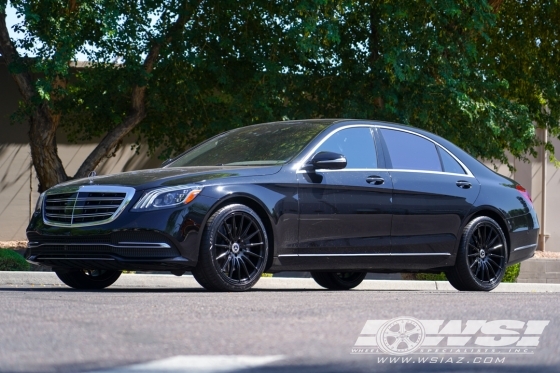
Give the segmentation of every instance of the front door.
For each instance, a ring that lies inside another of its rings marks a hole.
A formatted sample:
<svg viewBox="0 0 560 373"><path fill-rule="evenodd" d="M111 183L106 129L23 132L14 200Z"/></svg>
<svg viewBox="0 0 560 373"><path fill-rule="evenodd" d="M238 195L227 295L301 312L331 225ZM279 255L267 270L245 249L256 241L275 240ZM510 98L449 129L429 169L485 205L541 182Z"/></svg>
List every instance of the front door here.
<svg viewBox="0 0 560 373"><path fill-rule="evenodd" d="M300 257L316 258L313 262L319 266L330 263L344 267L345 263L355 266L356 262L363 263L368 268L382 267L383 260L390 255L391 209L392 183L390 175L386 170L380 169L372 129L369 125L340 129L323 142L315 152L328 151L344 155L348 162L346 168L339 170L325 170L305 171L298 173L298 181L300 210L299 223L299 248L298 253Z"/></svg>

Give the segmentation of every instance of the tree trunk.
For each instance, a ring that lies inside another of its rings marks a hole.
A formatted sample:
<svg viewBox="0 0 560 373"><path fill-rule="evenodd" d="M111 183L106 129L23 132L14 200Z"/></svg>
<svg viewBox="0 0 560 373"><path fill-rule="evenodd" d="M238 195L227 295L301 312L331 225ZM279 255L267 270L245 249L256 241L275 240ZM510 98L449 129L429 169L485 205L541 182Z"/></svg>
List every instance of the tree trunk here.
<svg viewBox="0 0 560 373"><path fill-rule="evenodd" d="M17 84L24 101L29 105L33 107L33 113L28 117L30 126L29 135L32 160L39 180L39 193L59 183L67 180L67 176L62 163L57 152L56 137L56 131L58 120L52 114L47 102L43 102L37 105L31 104L36 98L37 93L34 86L34 82L33 78L26 68L22 71L16 72L11 74ZM10 38L7 26L5 21L6 17L5 11L6 1L0 1L0 50L2 58L8 67L13 63L18 62L23 65L24 64Z"/></svg>

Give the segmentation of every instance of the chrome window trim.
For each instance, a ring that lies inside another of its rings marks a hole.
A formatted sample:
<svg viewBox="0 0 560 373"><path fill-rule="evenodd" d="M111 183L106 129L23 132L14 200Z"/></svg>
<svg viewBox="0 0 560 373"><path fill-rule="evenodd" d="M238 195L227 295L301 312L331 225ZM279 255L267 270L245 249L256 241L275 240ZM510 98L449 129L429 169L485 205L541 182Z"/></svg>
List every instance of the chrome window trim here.
<svg viewBox="0 0 560 373"><path fill-rule="evenodd" d="M30 248L38 248L42 246L104 246L116 248L151 248L155 249L160 248L171 248L170 244L162 243L150 243L128 242L121 242L117 245L106 243L60 243L54 242L52 243L45 243L41 244L33 243L29 243L27 247Z"/></svg>
<svg viewBox="0 0 560 373"><path fill-rule="evenodd" d="M515 248L513 251L517 251L527 249L532 248L537 246L537 244L529 244L531 245L527 245Z"/></svg>
<svg viewBox="0 0 560 373"><path fill-rule="evenodd" d="M114 186L92 185L70 186L54 187L48 190L43 201L42 212L42 216L44 223L50 226L61 227L67 227L71 228L78 227L94 226L106 224L111 222L118 218L118 217L128 205L134 196L136 190L131 187ZM79 193L81 192L95 192L118 193L124 193L126 194L119 208L108 218L100 221L80 223L65 223L50 221L46 216L45 208L47 199L46 197L54 195L72 193Z"/></svg>
<svg viewBox="0 0 560 373"><path fill-rule="evenodd" d="M333 131L327 136L321 140L321 142L312 148L301 161L295 164L294 169L297 169L296 173L308 173L309 171L302 169L307 162L315 153L322 144L332 136L342 130L350 128L359 128L364 127L373 129L374 128L388 129L408 133L426 139L445 151L465 170L466 174L460 174L441 171L418 170L408 169L371 169L351 168L339 170L326 170L318 169L316 170L321 172L352 171L377 171L400 172L414 172L419 173L442 174L474 178L474 176L467 166L458 159L455 155L442 145L426 136L409 130L374 124L354 124L341 127Z"/></svg>
<svg viewBox="0 0 560 373"><path fill-rule="evenodd" d="M340 254L335 253L331 254L282 254L277 257L330 257L328 256L335 257L349 257L372 256L451 256L451 253L366 253L344 254Z"/></svg>

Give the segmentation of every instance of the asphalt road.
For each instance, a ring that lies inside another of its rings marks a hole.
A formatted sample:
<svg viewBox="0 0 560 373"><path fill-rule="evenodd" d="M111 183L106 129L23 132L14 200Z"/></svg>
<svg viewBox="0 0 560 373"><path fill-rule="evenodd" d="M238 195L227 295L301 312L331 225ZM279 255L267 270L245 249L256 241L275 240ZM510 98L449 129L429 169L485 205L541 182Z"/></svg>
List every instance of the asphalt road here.
<svg viewBox="0 0 560 373"><path fill-rule="evenodd" d="M560 372L560 297L553 293L479 293L359 290L340 292L306 289L264 289L241 293L209 293L191 283L184 289L129 289L117 288L94 292L75 291L64 287L25 287L5 286L0 289L0 372L87 372L108 370L112 372L209 372L213 371L242 372L431 372L435 371ZM542 333L537 347L521 354L489 354L474 350L451 354L431 353L406 355L413 359L405 363L388 354L351 354L352 350L367 320L388 320L401 316L407 316L422 320L461 320L464 327L466 320L551 320ZM417 360L426 357L433 360Z"/></svg>

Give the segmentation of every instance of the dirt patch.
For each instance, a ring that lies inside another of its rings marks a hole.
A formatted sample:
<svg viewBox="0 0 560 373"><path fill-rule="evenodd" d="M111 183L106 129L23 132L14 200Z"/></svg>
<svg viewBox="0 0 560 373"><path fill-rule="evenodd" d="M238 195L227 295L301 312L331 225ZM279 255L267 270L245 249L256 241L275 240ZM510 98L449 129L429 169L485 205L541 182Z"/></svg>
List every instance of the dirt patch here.
<svg viewBox="0 0 560 373"><path fill-rule="evenodd" d="M553 259L560 259L560 252L540 251L536 251L534 257L534 258Z"/></svg>
<svg viewBox="0 0 560 373"><path fill-rule="evenodd" d="M7 248L17 250L25 249L27 246L28 241L0 241L0 248Z"/></svg>

